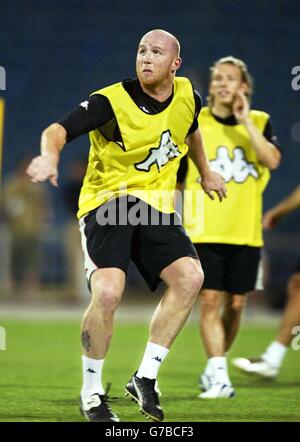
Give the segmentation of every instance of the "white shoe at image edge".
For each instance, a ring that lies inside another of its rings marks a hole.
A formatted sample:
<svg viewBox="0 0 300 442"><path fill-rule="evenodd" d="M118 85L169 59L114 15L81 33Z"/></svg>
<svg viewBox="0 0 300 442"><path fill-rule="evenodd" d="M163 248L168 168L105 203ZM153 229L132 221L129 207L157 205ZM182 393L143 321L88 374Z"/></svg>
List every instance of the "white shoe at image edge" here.
<svg viewBox="0 0 300 442"><path fill-rule="evenodd" d="M239 357L233 359L232 362L233 366L245 373L251 374L255 374L267 378L275 378L278 374L280 370L276 367L272 366L268 363L260 358L255 359Z"/></svg>

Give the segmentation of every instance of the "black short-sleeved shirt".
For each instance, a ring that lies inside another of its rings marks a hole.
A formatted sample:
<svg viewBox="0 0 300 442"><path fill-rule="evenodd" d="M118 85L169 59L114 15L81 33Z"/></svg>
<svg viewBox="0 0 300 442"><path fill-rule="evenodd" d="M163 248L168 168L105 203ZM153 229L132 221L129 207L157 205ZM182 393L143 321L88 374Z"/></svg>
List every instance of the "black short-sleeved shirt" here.
<svg viewBox="0 0 300 442"><path fill-rule="evenodd" d="M89 132L98 128L106 136L109 134L108 138L117 141L121 141L121 136L115 115L108 98L99 94L97 94L90 97L85 101L81 103L62 119L57 122L64 127L67 133L67 143L81 135ZM122 83L124 88L128 93L134 102L145 112L153 115L161 112L171 103L173 96L173 92L168 99L163 102L159 102L144 92L141 87L138 78L125 80ZM187 134L193 133L198 127L198 117L202 104L201 96L194 88L195 114L193 122Z"/></svg>

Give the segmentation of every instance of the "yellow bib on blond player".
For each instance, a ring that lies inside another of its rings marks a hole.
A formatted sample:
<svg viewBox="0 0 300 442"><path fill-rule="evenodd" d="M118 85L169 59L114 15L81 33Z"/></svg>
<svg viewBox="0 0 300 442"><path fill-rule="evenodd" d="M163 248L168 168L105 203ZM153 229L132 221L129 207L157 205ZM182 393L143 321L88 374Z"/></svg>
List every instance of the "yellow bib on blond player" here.
<svg viewBox="0 0 300 442"><path fill-rule="evenodd" d="M193 121L195 113L195 105L192 84L187 78L175 78L173 99L166 109L159 113L154 115L147 114L138 107L120 83L99 90L94 93L106 96L109 100L115 114L122 138L122 143L109 141L98 129L90 132L91 149L90 150L88 167L80 195L78 216L79 218L91 210L107 202L110 198L128 194L138 197L158 210L167 213L173 213L173 196L176 183L176 174L181 158L186 154L188 147L185 143L185 138Z"/></svg>
<svg viewBox="0 0 300 442"><path fill-rule="evenodd" d="M198 119L206 153L212 169L220 173L225 180L227 189L227 198L220 203L216 194L213 201L202 191L200 186L196 181L199 177L199 173L190 158L188 162L188 172L186 182L186 190L198 190L198 204L196 204L195 192L186 192L184 211L185 228L194 243L219 243L256 246L263 245L261 220L262 208L262 195L270 177L269 169L260 163L254 150L251 146L250 139L246 128L242 125L225 125L219 122L213 117L209 108L205 106L201 111ZM270 115L261 111L251 110L249 114L250 118L262 134Z"/></svg>

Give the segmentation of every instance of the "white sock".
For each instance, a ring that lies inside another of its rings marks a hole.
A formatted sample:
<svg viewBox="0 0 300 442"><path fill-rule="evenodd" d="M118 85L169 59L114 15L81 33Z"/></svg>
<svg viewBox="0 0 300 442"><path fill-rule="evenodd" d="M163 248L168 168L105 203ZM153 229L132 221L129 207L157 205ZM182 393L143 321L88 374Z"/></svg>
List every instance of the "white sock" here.
<svg viewBox="0 0 300 442"><path fill-rule="evenodd" d="M167 355L169 351L169 349L154 343L148 342L145 351L143 358L137 373L137 377L141 378L144 377L151 379L156 379L159 368L161 364Z"/></svg>
<svg viewBox="0 0 300 442"><path fill-rule="evenodd" d="M90 397L93 393L98 393L102 396L105 392L102 383L102 372L104 361L104 359L98 360L92 359L82 355L83 380L83 384L81 392L81 397L86 398Z"/></svg>
<svg viewBox="0 0 300 442"><path fill-rule="evenodd" d="M266 350L262 355L262 359L274 367L279 368L281 365L287 350L287 347L280 343L276 341L275 341L270 344Z"/></svg>
<svg viewBox="0 0 300 442"><path fill-rule="evenodd" d="M204 372L204 374L208 376L212 376L213 372L212 365L211 367L210 359L208 359L207 362Z"/></svg>
<svg viewBox="0 0 300 442"><path fill-rule="evenodd" d="M207 365L211 376L213 376L216 381L227 385L231 385L231 383L228 374L227 361L225 356L221 356L223 357L213 357L208 359L208 363Z"/></svg>

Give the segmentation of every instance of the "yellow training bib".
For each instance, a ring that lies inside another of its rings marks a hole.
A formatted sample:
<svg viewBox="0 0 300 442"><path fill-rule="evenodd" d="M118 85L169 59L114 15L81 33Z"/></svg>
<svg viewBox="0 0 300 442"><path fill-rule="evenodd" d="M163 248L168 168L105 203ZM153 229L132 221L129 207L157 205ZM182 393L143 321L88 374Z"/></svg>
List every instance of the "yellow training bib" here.
<svg viewBox="0 0 300 442"><path fill-rule="evenodd" d="M80 195L78 216L79 218L91 210L107 202L110 198L128 194L138 197L158 210L167 213L174 212L173 197L176 181L176 175L180 160L187 153L188 147L185 143L185 139L194 119L195 111L195 106L193 90L191 83L188 79L179 77L174 79L174 94L171 102L166 109L159 113L154 115L147 114L138 107L120 83L99 90L94 93L106 96L109 100L114 112L120 131L122 139L121 143L109 140L101 133L101 128L90 132L91 149L90 150L88 167Z"/></svg>
<svg viewBox="0 0 300 442"><path fill-rule="evenodd" d="M247 129L242 125L224 125L216 120L207 106L201 110L199 117L199 125L203 138L205 150L212 169L220 173L224 178L228 192L227 198L220 203L216 195L214 202L206 195L202 195L203 204L198 206L197 216L188 216L193 211L194 197L185 199L184 213L185 227L194 243L215 243L236 244L254 246L259 246L263 245L261 220L262 210L262 195L270 177L269 169L261 164L258 160L255 152L251 145ZM200 175L191 160L188 160L188 172L186 182L186 189L204 193L196 181ZM270 115L260 111L250 110L250 118L262 134Z"/></svg>

